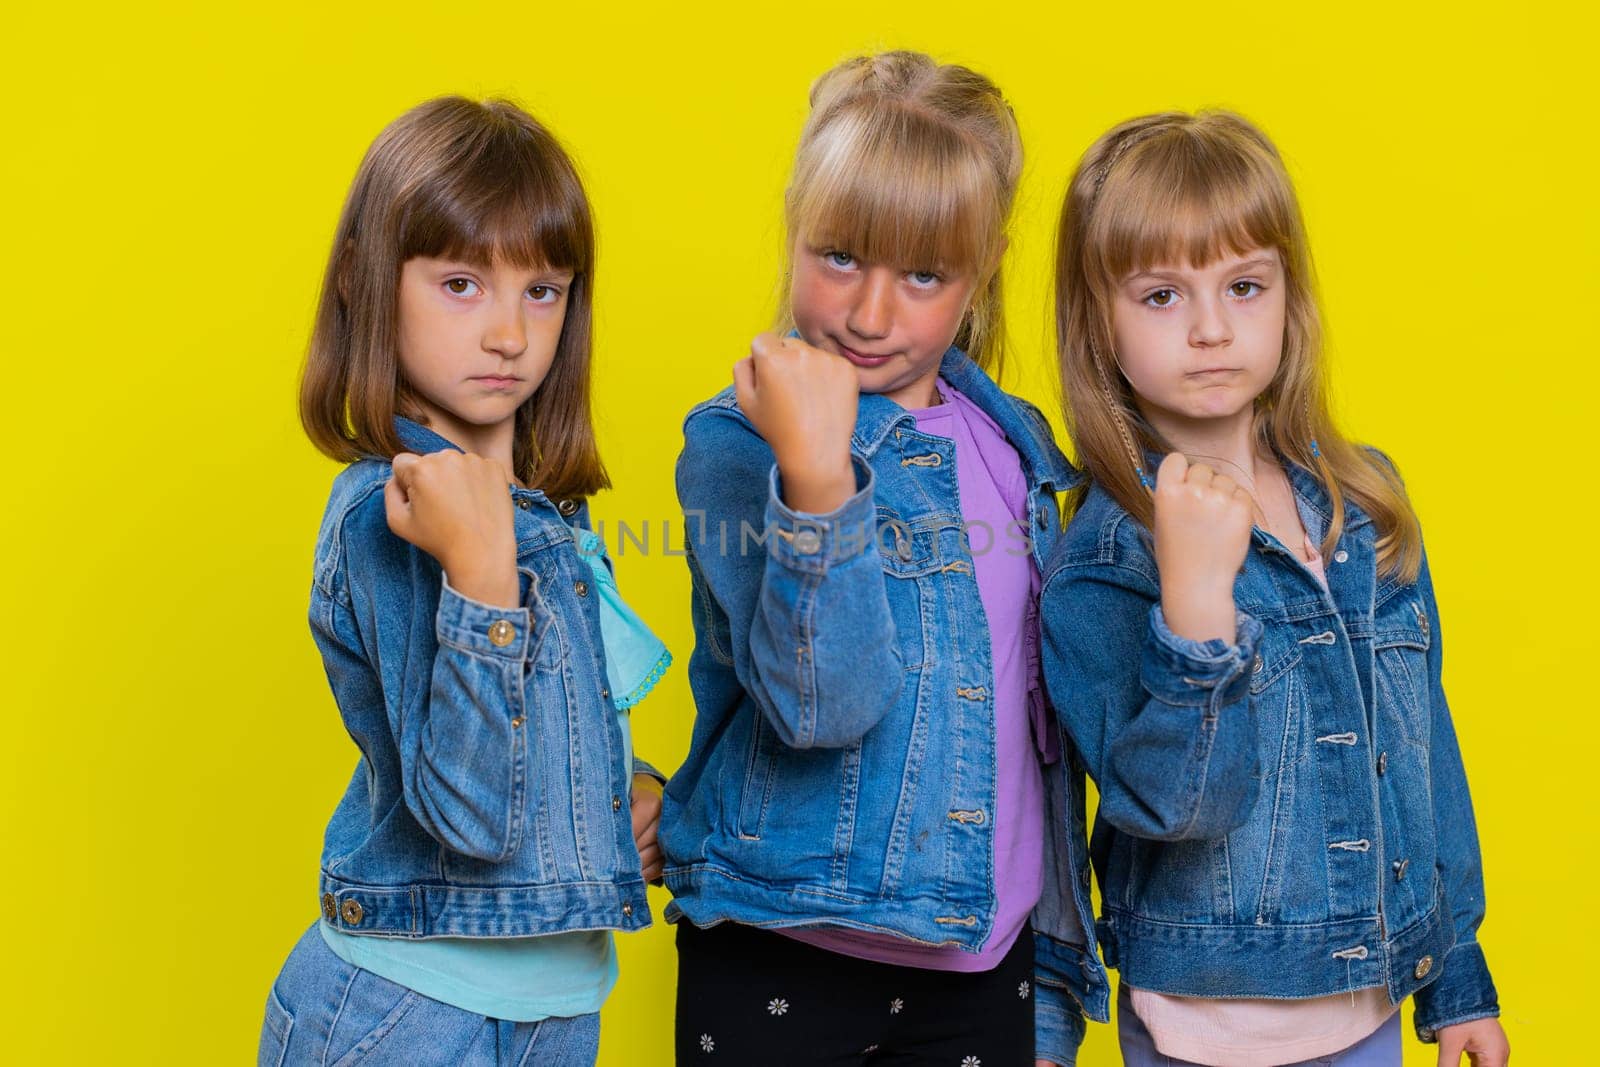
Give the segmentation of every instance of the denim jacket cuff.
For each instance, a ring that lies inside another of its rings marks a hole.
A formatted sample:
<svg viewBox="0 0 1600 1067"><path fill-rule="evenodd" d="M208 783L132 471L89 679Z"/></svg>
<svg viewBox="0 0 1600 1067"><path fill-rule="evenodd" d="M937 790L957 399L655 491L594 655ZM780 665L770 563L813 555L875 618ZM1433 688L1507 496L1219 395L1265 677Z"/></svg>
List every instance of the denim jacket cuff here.
<svg viewBox="0 0 1600 1067"><path fill-rule="evenodd" d="M517 661L527 658L530 645L531 629L530 613L526 607L508 608L488 605L464 596L452 587L446 577L443 583L436 619L436 635L441 645L482 656Z"/></svg>
<svg viewBox="0 0 1600 1067"><path fill-rule="evenodd" d="M769 552L774 560L792 570L822 574L831 566L847 562L859 556L874 542L876 531L876 513L874 505L874 474L864 461L852 455L857 491L834 511L822 515L794 511L782 502L779 470L774 463L769 476L770 491L767 514Z"/></svg>
<svg viewBox="0 0 1600 1067"><path fill-rule="evenodd" d="M655 766L640 758L635 754L633 761L633 774L637 775L641 774L650 777L664 787L668 780L667 776L660 771Z"/></svg>
<svg viewBox="0 0 1600 1067"><path fill-rule="evenodd" d="M1066 1067L1076 1064L1078 1051L1086 1033L1086 1021L1076 1002L1064 988L1055 987L1036 980L1034 984L1035 1006L1035 1057Z"/></svg>
<svg viewBox="0 0 1600 1067"><path fill-rule="evenodd" d="M1151 607L1149 633L1145 644L1141 672L1142 683L1149 693L1164 703L1179 706L1214 707L1240 699L1247 689L1251 666L1263 633L1262 623L1244 612L1236 612L1236 643L1230 644L1220 639L1196 641L1178 636L1169 628L1159 602Z"/></svg>
<svg viewBox="0 0 1600 1067"><path fill-rule="evenodd" d="M1447 1026L1498 1016L1500 1012L1497 994L1482 949L1476 941L1456 944L1446 956L1439 976L1433 983L1418 990L1415 996L1414 1026L1419 1040L1425 1043L1437 1042L1437 1031Z"/></svg>

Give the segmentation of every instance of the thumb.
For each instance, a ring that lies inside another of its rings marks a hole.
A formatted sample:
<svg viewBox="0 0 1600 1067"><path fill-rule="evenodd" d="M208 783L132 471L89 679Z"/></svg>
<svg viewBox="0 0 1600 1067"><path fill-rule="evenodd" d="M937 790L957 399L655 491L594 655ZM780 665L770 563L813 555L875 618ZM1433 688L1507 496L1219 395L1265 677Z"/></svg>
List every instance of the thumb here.
<svg viewBox="0 0 1600 1067"><path fill-rule="evenodd" d="M410 541L409 533L412 521L409 502L396 477L391 477L385 484L383 489L387 524L392 532L403 539Z"/></svg>
<svg viewBox="0 0 1600 1067"><path fill-rule="evenodd" d="M402 490L409 485L409 477L422 459L419 455L408 452L399 452L392 458L391 463L394 479L401 483Z"/></svg>
<svg viewBox="0 0 1600 1067"><path fill-rule="evenodd" d="M738 360L733 366L733 376L737 400L742 411L748 416L757 405L757 394L756 373L753 356Z"/></svg>
<svg viewBox="0 0 1600 1067"><path fill-rule="evenodd" d="M774 330L759 334L753 340L751 346L751 354L758 359L769 355L782 347L783 335Z"/></svg>
<svg viewBox="0 0 1600 1067"><path fill-rule="evenodd" d="M1189 465L1187 460L1182 452L1172 452L1165 457L1157 470L1156 483L1158 489L1164 486L1176 486L1184 481Z"/></svg>

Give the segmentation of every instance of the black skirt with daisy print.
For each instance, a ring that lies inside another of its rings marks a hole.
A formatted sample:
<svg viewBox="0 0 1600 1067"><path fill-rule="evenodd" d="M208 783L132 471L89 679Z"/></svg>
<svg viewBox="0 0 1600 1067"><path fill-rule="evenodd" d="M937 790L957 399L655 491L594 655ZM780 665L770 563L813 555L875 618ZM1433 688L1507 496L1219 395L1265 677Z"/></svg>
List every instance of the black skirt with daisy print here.
<svg viewBox="0 0 1600 1067"><path fill-rule="evenodd" d="M700 929L685 921L676 926L679 965L676 1022L677 1064L794 1067L818 1065L926 1065L936 1067L1031 1067L1034 1062L1033 937L1027 928L994 970L976 973L932 970L857 959L808 945L775 933L733 923Z"/></svg>

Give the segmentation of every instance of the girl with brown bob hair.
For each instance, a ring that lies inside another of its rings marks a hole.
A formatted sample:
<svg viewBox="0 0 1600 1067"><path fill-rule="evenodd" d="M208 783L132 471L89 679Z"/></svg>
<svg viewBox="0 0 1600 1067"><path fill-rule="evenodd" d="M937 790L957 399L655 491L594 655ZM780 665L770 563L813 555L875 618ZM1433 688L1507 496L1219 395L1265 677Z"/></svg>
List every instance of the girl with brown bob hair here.
<svg viewBox="0 0 1600 1067"><path fill-rule="evenodd" d="M574 167L551 134L513 104L454 97L431 101L398 118L371 147L352 186L335 233L300 391L300 418L313 443L332 459L347 463L367 455L391 457L402 450L394 429L394 416L419 417L418 400L399 369L397 291L402 264L417 257L569 270L573 276L558 346L547 377L516 414L514 474L555 501L588 496L610 485L598 452L591 411L592 298L595 244L589 205Z"/></svg>
<svg viewBox="0 0 1600 1067"><path fill-rule="evenodd" d="M510 103L449 97L418 105L381 132L359 167L334 239L300 396L303 423L316 446L348 466L336 477L317 540L309 619L343 723L361 758L325 830L315 921L293 949L269 995L259 1054L260 1063L593 1063L601 1008L618 976L612 931L649 925L646 881L659 877L659 775L633 757L627 711L652 689L671 657L620 597L583 498L607 485L590 418L590 373L594 236L588 203L570 158L538 122Z"/></svg>

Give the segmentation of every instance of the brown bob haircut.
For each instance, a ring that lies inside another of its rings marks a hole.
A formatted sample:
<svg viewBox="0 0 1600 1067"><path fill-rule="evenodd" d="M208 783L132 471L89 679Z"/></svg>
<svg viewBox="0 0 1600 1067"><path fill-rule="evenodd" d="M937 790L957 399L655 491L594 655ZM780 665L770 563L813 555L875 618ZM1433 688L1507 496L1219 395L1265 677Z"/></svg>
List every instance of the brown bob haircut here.
<svg viewBox="0 0 1600 1067"><path fill-rule="evenodd" d="M537 392L515 413L515 476L556 500L589 495L610 485L595 440L591 406L592 299L595 244L590 208L572 161L551 134L526 112L505 100L479 102L455 96L430 100L401 115L376 138L361 163L340 217L321 292L298 401L302 424L319 451L345 463L366 456L392 457L403 449L394 427L395 415L426 421L398 365L397 293L403 264L414 257L446 258L486 267L497 261L524 268L570 270L574 276L553 365Z"/></svg>

